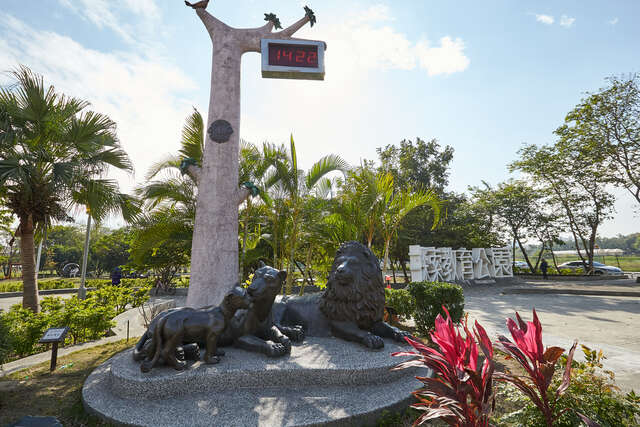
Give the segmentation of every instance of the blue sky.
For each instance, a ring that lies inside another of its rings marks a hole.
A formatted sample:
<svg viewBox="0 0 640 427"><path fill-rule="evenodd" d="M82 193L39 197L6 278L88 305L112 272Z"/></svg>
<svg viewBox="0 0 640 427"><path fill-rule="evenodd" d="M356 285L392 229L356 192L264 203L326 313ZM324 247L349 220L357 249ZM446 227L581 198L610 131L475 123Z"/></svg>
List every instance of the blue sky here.
<svg viewBox="0 0 640 427"><path fill-rule="evenodd" d="M326 153L339 153L352 164L376 157L375 148L410 138L436 139L455 148L449 188L460 192L484 179L493 185L510 177L507 166L523 143L553 143L552 132L585 93L603 86L608 75L640 71L640 27L636 24L640 13L639 1L466 1L452 2L418 1L292 1L212 0L207 10L231 25L245 27L262 26L264 12L275 12L286 26L302 16L305 3L315 10L318 24L295 35L327 41L325 82L261 79L258 53L243 56L241 137L254 142L285 142L293 132L303 168ZM211 43L198 17L179 0L4 0L0 16L0 71L22 63L45 75L47 80L66 93L90 100L97 111L107 113L118 123L120 139L136 165L136 177L118 177L127 189L143 179L147 167L167 153L176 151L183 121L194 105L205 114L208 105ZM631 198L620 192L616 216L602 227L603 236L640 231Z"/></svg>

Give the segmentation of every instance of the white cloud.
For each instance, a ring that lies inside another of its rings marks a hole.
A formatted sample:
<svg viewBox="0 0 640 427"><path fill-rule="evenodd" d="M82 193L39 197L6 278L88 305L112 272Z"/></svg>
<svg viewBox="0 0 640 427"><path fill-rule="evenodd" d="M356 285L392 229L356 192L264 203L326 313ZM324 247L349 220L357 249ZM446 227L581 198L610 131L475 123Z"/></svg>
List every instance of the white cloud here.
<svg viewBox="0 0 640 427"><path fill-rule="evenodd" d="M554 17L549 15L539 14L535 14L536 18L536 21L540 22L546 25L552 25L554 22Z"/></svg>
<svg viewBox="0 0 640 427"><path fill-rule="evenodd" d="M344 21L330 26L327 30L314 33L312 37L327 40L332 62L355 69L406 70L413 70L419 67L427 71L428 75L448 74L463 71L468 67L470 60L464 53L464 43L461 39L448 36L441 37L436 44L424 39L415 43L409 40L408 36L383 23L394 20L387 6L375 5L355 16L349 17Z"/></svg>
<svg viewBox="0 0 640 427"><path fill-rule="evenodd" d="M100 29L107 28L114 32L128 44L144 44L139 40L150 38L152 25L160 19L160 11L154 0L59 0L60 3ZM135 16L135 25L131 25L125 17L128 13Z"/></svg>
<svg viewBox="0 0 640 427"><path fill-rule="evenodd" d="M464 41L451 35L430 41L425 38L412 41L407 34L392 27L393 18L386 7L375 6L355 14L344 13L345 17L320 22L312 29L306 26L295 37L327 41L326 76L323 82L261 79L254 71L259 65L259 56L247 56L243 66L247 72L243 74L243 109L241 136L249 141L260 142L266 140L278 143L286 142L292 132L299 149L301 168L311 167L307 160L316 160L330 152L337 153L356 165L361 158L376 159L375 148L395 140L400 132L395 125L399 98L408 95L398 93L389 86L390 79L412 78L419 84L435 76L464 71L471 62L466 55ZM259 100L277 100L277 104L265 102ZM411 135L418 125L406 131Z"/></svg>
<svg viewBox="0 0 640 427"><path fill-rule="evenodd" d="M416 50L418 54L421 68L425 69L430 76L440 74L448 74L465 70L471 61L463 54L464 46L464 42L459 38L453 40L448 36L440 38L440 47L430 47L428 41L421 41L416 46Z"/></svg>
<svg viewBox="0 0 640 427"><path fill-rule="evenodd" d="M574 24L575 20L575 18L566 16L567 15L562 15L560 21L560 25L564 27L569 28Z"/></svg>
<svg viewBox="0 0 640 427"><path fill-rule="evenodd" d="M191 109L191 103L181 97L184 92L192 90L196 84L176 66L156 58L121 52L107 53L89 49L68 37L34 28L8 14L0 13L0 70L14 69L20 63L43 75L47 83L55 85L57 91L92 102L91 109L108 115L118 124L118 135L124 148L132 158L138 177L144 176L149 165L165 153L176 151L183 121ZM132 180L121 174L116 174L125 190L133 184ZM5 84L7 76L2 74Z"/></svg>
<svg viewBox="0 0 640 427"><path fill-rule="evenodd" d="M616 25L619 21L618 17L614 17L614 18L608 21L608 24L612 25Z"/></svg>

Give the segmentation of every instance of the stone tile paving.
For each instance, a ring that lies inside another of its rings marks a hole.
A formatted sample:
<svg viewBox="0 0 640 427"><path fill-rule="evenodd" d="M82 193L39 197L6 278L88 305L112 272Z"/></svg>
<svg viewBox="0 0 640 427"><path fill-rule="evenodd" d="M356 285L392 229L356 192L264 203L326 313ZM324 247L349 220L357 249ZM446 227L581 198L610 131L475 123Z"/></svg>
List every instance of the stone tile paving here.
<svg viewBox="0 0 640 427"><path fill-rule="evenodd" d="M640 298L630 297L594 296L550 294L501 294L503 290L510 287L543 287L563 289L640 290L640 286L631 280L618 280L590 282L584 281L566 282L530 281L506 285L481 285L465 289L465 308L470 314L471 320L477 319L492 335L502 334L509 336L505 323L506 317L514 317L514 312L518 311L524 320L531 320L531 312L535 307L543 326L543 339L546 346L557 345L569 349L574 339L594 349L602 349L608 359L604 361L605 367L614 371L619 386L626 390L640 390L640 333L637 328L640 323Z"/></svg>

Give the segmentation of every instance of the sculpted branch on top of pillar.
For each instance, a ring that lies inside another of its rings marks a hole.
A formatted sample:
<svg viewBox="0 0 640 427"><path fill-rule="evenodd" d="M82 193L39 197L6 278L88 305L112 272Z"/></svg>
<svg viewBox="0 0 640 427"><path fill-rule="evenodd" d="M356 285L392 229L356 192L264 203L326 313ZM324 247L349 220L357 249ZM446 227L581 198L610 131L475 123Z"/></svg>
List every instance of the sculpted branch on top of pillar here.
<svg viewBox="0 0 640 427"><path fill-rule="evenodd" d="M210 35L213 41L218 36L230 33L240 48L242 52L260 52L260 40L264 38L281 39L292 39L292 36L308 22L312 25L317 21L314 12L305 5L305 16L290 26L277 32L273 32L274 26L279 27L279 21L274 14L265 14L265 18L268 22L261 27L244 29L234 28L229 26L212 15L205 10L207 3L203 1L192 5L191 3L185 2L189 6L195 9Z"/></svg>

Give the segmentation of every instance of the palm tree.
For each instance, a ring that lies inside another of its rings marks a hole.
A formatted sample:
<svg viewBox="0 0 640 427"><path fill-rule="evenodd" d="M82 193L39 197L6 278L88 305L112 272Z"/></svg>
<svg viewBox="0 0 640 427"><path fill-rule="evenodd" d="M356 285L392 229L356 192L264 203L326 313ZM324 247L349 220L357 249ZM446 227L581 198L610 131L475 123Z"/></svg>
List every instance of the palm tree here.
<svg viewBox="0 0 640 427"><path fill-rule="evenodd" d="M140 207L138 201L132 196L119 192L119 187L116 181L102 178L101 177L80 177L77 189L73 191L72 196L73 203L77 205L82 206L86 209L87 217L87 222L81 272L81 280L78 292L79 299L84 299L86 295L85 281L88 258L89 243L92 220L98 224L110 215L118 213L122 215L126 222L133 222L138 216L140 212ZM99 170L94 171L94 173L100 174ZM121 169L132 170L131 167Z"/></svg>
<svg viewBox="0 0 640 427"><path fill-rule="evenodd" d="M0 90L0 145L0 193L6 201L7 205L18 218L23 272L23 306L34 311L38 310L38 292L35 271L34 240L35 229L54 220L73 220L67 213L72 204L82 201L83 189L93 188L92 179L105 173L109 166L127 170L131 170L131 164L125 152L121 149L115 133L115 123L104 115L86 110L89 105L86 101L56 93L53 86L45 87L43 78L25 67L21 67L11 72L17 84ZM96 196L86 193L86 201Z"/></svg>
<svg viewBox="0 0 640 427"><path fill-rule="evenodd" d="M172 251L188 257L191 251L193 228L194 228L197 188L197 178L192 169L184 166L190 164L201 165L204 147L204 126L201 114L196 109L187 118L183 128L178 154L169 156L151 166L145 177L147 183L137 188L136 193L143 202L147 211L146 215L140 216L136 222L137 229L131 251L134 261L141 263L149 251L154 251L161 246L170 246ZM170 274L164 280L171 280Z"/></svg>
<svg viewBox="0 0 640 427"><path fill-rule="evenodd" d="M404 217L415 208L425 205L429 205L432 209L434 213L434 218L433 229L439 224L441 219L442 203L436 192L430 189L426 190L420 189L414 191L408 188L404 188L396 190L393 183L393 176L388 172L378 174L376 178L376 185L381 197L379 198L382 207L380 221L382 234L384 241L384 253L383 257L384 261L383 270L386 270L389 263L389 248L391 240L396 233Z"/></svg>
<svg viewBox="0 0 640 427"><path fill-rule="evenodd" d="M187 167L190 163L201 167L204 149L204 126L201 114L195 108L193 113L188 117L182 130L181 147L177 155L171 155L153 165L146 176L147 184L138 188L136 192L151 213L141 218L138 224L140 228L136 235L136 243L132 249L134 258L140 258L144 252L164 242L173 246L174 250L189 254L191 251L195 214L198 179L192 168ZM271 164L265 160L263 153L271 153L271 146L266 143L262 152L254 145L243 141L241 145L239 175L239 182L252 184L258 187L260 199L268 201L268 197L262 186L263 176ZM254 205L250 197L245 203L241 260L240 266L246 253L248 234L248 219Z"/></svg>
<svg viewBox="0 0 640 427"><path fill-rule="evenodd" d="M276 172L272 178L271 184L286 196L286 204L288 205L291 223L289 238L288 272L285 289L287 293L291 292L293 280L293 273L295 266L295 254L298 242L299 222L304 204L304 199L310 196L312 192L327 184L323 179L329 172L338 171L346 172L348 165L340 156L332 154L323 157L312 165L311 169L306 172L298 169L296 146L291 134L289 154L284 158L278 158L273 163Z"/></svg>

